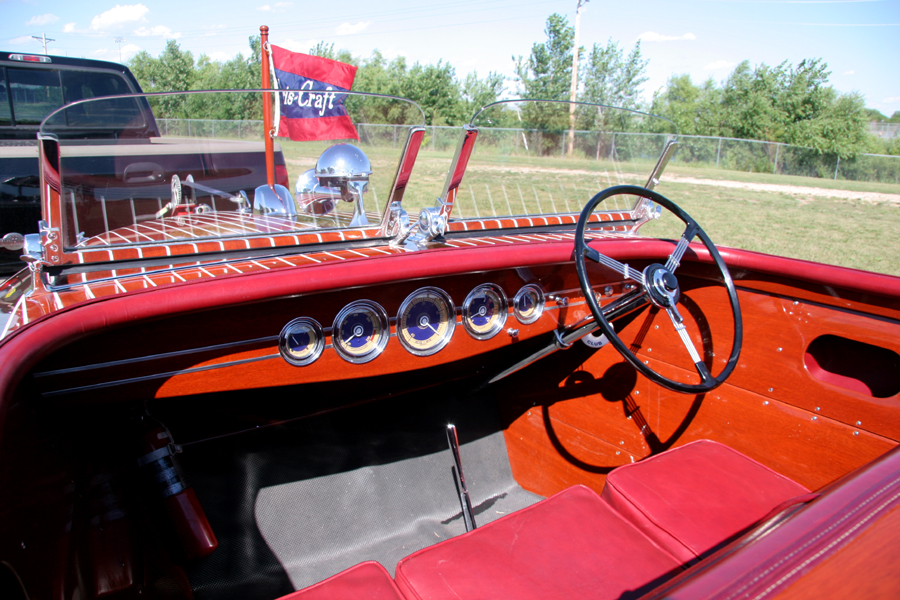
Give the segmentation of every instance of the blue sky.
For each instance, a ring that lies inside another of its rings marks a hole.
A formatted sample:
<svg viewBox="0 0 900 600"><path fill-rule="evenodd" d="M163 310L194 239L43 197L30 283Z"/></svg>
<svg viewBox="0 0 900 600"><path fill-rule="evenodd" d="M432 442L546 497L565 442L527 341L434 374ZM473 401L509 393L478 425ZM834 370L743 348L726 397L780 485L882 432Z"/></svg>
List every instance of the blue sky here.
<svg viewBox="0 0 900 600"><path fill-rule="evenodd" d="M48 53L111 60L127 60L141 49L157 56L168 39L176 39L183 49L221 61L249 51L248 37L257 33L261 24L269 25L272 43L303 52L321 40L366 58L377 48L388 58L404 55L409 62L434 63L442 59L455 67L459 76L475 70L482 76L490 70L513 76L513 56L527 55L534 42L543 41L546 17L555 12L567 15L573 24L577 0L343 0L339 2L260 0L143 0L118 4L105 0L0 0L0 50L39 52L42 44L30 36L54 38ZM711 77L721 82L741 60L776 65L785 60L795 64L805 58L824 58L832 72L830 83L841 92L861 92L867 105L890 116L900 105L900 0L632 0L626 1L590 0L582 11L580 45L605 44L610 37L629 51L640 38L644 56L650 59L644 93L647 100L671 75L688 73L697 84ZM506 86L513 94L516 86L511 80Z"/></svg>

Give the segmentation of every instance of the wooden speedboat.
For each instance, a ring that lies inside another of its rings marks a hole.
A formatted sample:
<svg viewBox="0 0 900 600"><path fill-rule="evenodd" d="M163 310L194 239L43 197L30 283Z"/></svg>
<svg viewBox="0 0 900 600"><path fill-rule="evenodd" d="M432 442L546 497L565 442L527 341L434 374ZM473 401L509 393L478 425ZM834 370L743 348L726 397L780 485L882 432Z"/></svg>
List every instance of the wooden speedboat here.
<svg viewBox="0 0 900 600"><path fill-rule="evenodd" d="M677 139L648 124L649 116L603 109L609 131L584 138L579 159L559 159L563 134L548 128L526 132L501 128L509 114L546 115L561 105L505 102L487 108L459 133L454 155L429 150L421 121L398 126L380 96L376 108L400 143L375 136L301 157L316 160L315 177L292 191L260 181L247 194L218 194L214 169L167 173L172 197L118 199L132 224L83 236L75 222L103 213L102 182L87 185L67 171L85 153L46 123L40 140L45 224L25 245L30 268L3 284L4 321L0 343L0 596L7 598L662 598L896 598L900 592L900 453L900 278L715 246L697 221L655 190ZM661 211L676 236L659 240L640 233ZM431 188L431 169L444 174L444 188ZM627 163L645 167L641 178L623 171ZM379 167L389 145L393 166Z"/></svg>

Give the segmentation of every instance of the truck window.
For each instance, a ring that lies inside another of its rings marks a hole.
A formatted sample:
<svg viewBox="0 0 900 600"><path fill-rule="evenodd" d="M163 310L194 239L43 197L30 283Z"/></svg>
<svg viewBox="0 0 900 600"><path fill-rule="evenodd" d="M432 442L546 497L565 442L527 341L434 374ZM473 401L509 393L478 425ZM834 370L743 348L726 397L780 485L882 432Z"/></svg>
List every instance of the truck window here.
<svg viewBox="0 0 900 600"><path fill-rule="evenodd" d="M11 110L9 101L9 97L5 75L2 69L0 69L0 126L7 126L11 125Z"/></svg>
<svg viewBox="0 0 900 600"><path fill-rule="evenodd" d="M68 126L101 130L106 129L141 128L147 125L136 99L119 99L92 103L76 106L67 111ZM81 100L132 93L124 79L114 73L96 72L62 71L62 80L66 104Z"/></svg>
<svg viewBox="0 0 900 600"><path fill-rule="evenodd" d="M11 125L11 116L15 117L16 125L38 125L51 112L66 103L106 96L132 93L125 79L117 73L70 70L40 69L25 69L10 67L8 71L13 102L12 115L7 115L4 123L3 107L0 107L0 124ZM91 113L86 108L70 110L67 115L70 127L102 129L146 126L141 109L135 100L119 100L90 105ZM6 113L10 111L6 102Z"/></svg>
<svg viewBox="0 0 900 600"><path fill-rule="evenodd" d="M39 125L44 117L63 104L63 95L58 70L47 70L8 68L10 91L12 98L13 112L17 125Z"/></svg>

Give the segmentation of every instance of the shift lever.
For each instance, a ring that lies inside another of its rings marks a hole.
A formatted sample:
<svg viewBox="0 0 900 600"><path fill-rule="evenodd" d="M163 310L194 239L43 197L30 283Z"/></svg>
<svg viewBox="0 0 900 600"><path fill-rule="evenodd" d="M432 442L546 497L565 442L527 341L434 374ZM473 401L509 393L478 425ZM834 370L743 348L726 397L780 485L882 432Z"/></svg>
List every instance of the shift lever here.
<svg viewBox="0 0 900 600"><path fill-rule="evenodd" d="M467 532L475 529L476 527L474 516L474 512L466 485L462 467L459 444L455 425L448 423L447 430L447 436L448 442L455 464L456 483L459 494L466 530Z"/></svg>

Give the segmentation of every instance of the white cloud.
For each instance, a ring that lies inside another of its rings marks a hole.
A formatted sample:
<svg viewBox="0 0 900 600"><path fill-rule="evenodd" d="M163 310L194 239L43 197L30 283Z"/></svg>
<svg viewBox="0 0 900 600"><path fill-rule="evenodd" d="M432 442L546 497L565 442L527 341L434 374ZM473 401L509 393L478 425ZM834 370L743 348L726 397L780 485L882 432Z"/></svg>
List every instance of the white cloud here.
<svg viewBox="0 0 900 600"><path fill-rule="evenodd" d="M264 6L260 6L256 7L256 10L264 12L271 12L273 8L269 5L262 5Z"/></svg>
<svg viewBox="0 0 900 600"><path fill-rule="evenodd" d="M9 39L6 43L10 45L21 45L32 42L37 41L32 39L30 35L22 35L24 36L19 36L15 38Z"/></svg>
<svg viewBox="0 0 900 600"><path fill-rule="evenodd" d="M64 25L63 30L64 33L72 33L76 32L76 24L75 22L71 22Z"/></svg>
<svg viewBox="0 0 900 600"><path fill-rule="evenodd" d="M692 33L686 33L680 36L670 36L664 35L651 31L647 31L638 36L638 40L645 42L663 42L672 41L695 40L696 36Z"/></svg>
<svg viewBox="0 0 900 600"><path fill-rule="evenodd" d="M211 60L216 61L222 63L226 62L232 59L234 57L223 51L217 51L219 52L214 52L207 55Z"/></svg>
<svg viewBox="0 0 900 600"><path fill-rule="evenodd" d="M891 103L900 102L900 96L896 96L894 97L890 97L886 98L881 102L887 103Z"/></svg>
<svg viewBox="0 0 900 600"><path fill-rule="evenodd" d="M124 46L122 46L121 51L123 60L127 60L142 50L141 47L134 44L127 44Z"/></svg>
<svg viewBox="0 0 900 600"><path fill-rule="evenodd" d="M141 3L134 5L117 5L113 8L93 18L91 24L91 29L95 31L102 31L123 24L138 21L144 21L149 9Z"/></svg>
<svg viewBox="0 0 900 600"><path fill-rule="evenodd" d="M181 33L173 33L170 28L162 25L158 25L151 28L142 27L134 31L134 34L141 37L153 36L164 37L171 39L177 39L181 37Z"/></svg>
<svg viewBox="0 0 900 600"><path fill-rule="evenodd" d="M55 15L47 13L49 14L45 14L32 17L25 25L27 26L34 25L39 26L46 25L54 23L60 19Z"/></svg>
<svg viewBox="0 0 900 600"><path fill-rule="evenodd" d="M371 22L367 21L363 22L362 21L355 24L345 23L336 28L336 35L351 35L359 33L367 29Z"/></svg>
<svg viewBox="0 0 900 600"><path fill-rule="evenodd" d="M713 71L733 67L736 63L731 62L724 60L719 60L704 66L704 70Z"/></svg>
<svg viewBox="0 0 900 600"><path fill-rule="evenodd" d="M844 76L850 76L855 75L855 70L850 70L843 73Z"/></svg>

